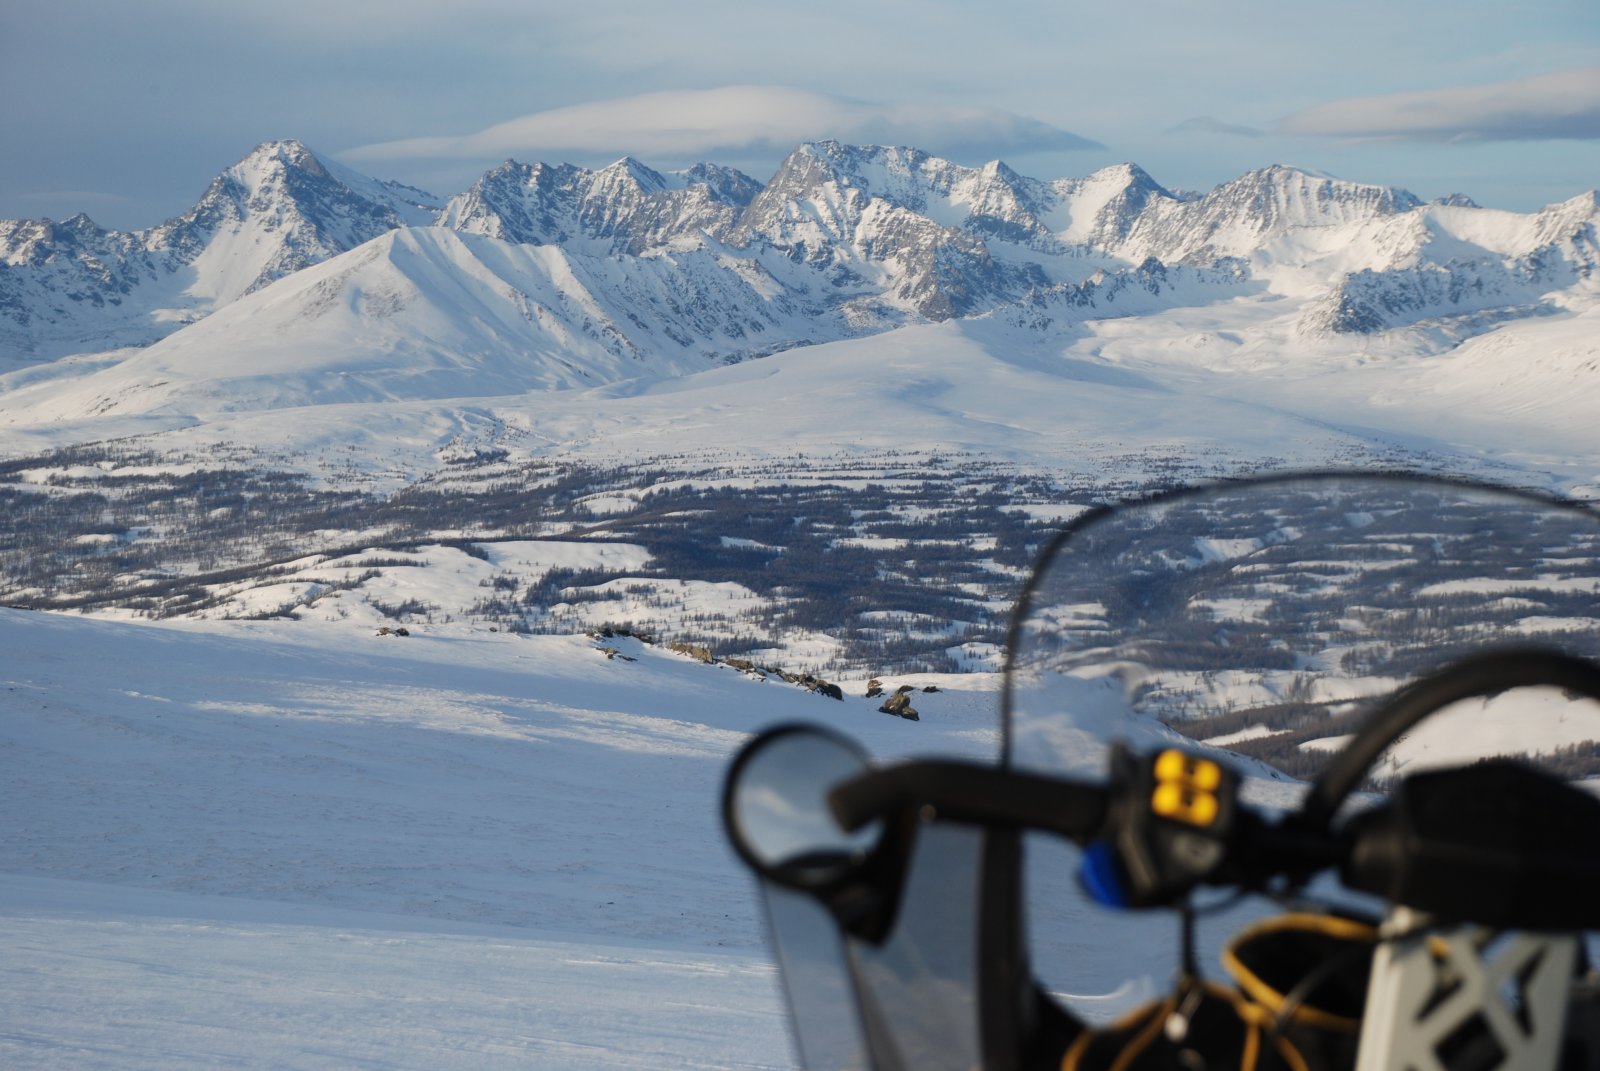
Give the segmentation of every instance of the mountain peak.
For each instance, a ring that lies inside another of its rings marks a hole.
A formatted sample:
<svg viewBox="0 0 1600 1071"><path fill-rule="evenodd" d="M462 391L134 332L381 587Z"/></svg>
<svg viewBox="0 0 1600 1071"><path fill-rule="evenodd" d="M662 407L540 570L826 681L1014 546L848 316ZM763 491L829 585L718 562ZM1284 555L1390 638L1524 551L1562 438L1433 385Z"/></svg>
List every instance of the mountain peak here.
<svg viewBox="0 0 1600 1071"><path fill-rule="evenodd" d="M847 148L843 143L835 139L821 139L801 143L792 151L791 155L803 155L821 158L837 158L846 154Z"/></svg>
<svg viewBox="0 0 1600 1071"><path fill-rule="evenodd" d="M871 172L879 172L895 175L908 175L927 170L971 170L917 148L908 146L877 144L850 145L831 140L813 143L817 151L813 155L828 162L837 170L855 178L868 177Z"/></svg>
<svg viewBox="0 0 1600 1071"><path fill-rule="evenodd" d="M1600 189L1585 192L1562 202L1558 202L1548 207L1551 208L1584 212L1592 212L1600 208Z"/></svg>
<svg viewBox="0 0 1600 1071"><path fill-rule="evenodd" d="M762 190L762 184L735 168L703 161L684 171L675 173L676 177L687 186L703 185L720 201L741 207L746 206Z"/></svg>
<svg viewBox="0 0 1600 1071"><path fill-rule="evenodd" d="M244 159L272 157L290 161L316 156L300 139L288 138L264 141L256 146Z"/></svg>
<svg viewBox="0 0 1600 1071"><path fill-rule="evenodd" d="M847 144L834 139L824 139L799 144L780 166L779 173L795 165L806 166L806 162L813 161L835 175L844 175L854 178L861 177L866 169L885 167L891 170L904 171L916 170L928 162L938 160L920 149L900 146Z"/></svg>
<svg viewBox="0 0 1600 1071"><path fill-rule="evenodd" d="M1136 163L1127 161L1098 169L1090 177L1119 178L1131 185L1156 189L1163 189L1152 176Z"/></svg>
<svg viewBox="0 0 1600 1071"><path fill-rule="evenodd" d="M1348 181L1286 165L1274 165L1245 174L1216 188L1201 201L1233 206L1254 217L1261 231L1294 226L1311 226L1396 215L1422 206L1422 200L1404 188Z"/></svg>
<svg viewBox="0 0 1600 1071"><path fill-rule="evenodd" d="M625 178L647 193L657 192L668 188L669 183L663 175L647 166L633 156L629 155L621 158L595 173L596 181L603 185Z"/></svg>
<svg viewBox="0 0 1600 1071"><path fill-rule="evenodd" d="M994 159L983 164L979 171L986 179L1001 182L1007 185L1015 186L1025 181L1023 177L1004 161L999 159Z"/></svg>
<svg viewBox="0 0 1600 1071"><path fill-rule="evenodd" d="M1058 185L1066 189L1084 191L1100 191L1098 196L1114 196L1127 204L1127 210L1138 211L1151 196L1179 199L1139 166L1131 161L1102 167L1080 180L1065 180Z"/></svg>
<svg viewBox="0 0 1600 1071"><path fill-rule="evenodd" d="M1405 211L1423 204L1420 198L1403 188L1342 179L1316 170L1281 164L1274 164L1267 167L1250 171L1222 187L1266 187L1310 189L1340 191L1346 195L1367 199L1383 204L1392 211Z"/></svg>
<svg viewBox="0 0 1600 1071"><path fill-rule="evenodd" d="M78 234L102 234L106 232L85 213L81 211L60 223L60 227Z"/></svg>
<svg viewBox="0 0 1600 1071"><path fill-rule="evenodd" d="M296 139L283 139L260 143L244 157L226 171L242 178L249 175L265 175L291 170L303 171L320 177L329 175L329 169L321 156Z"/></svg>

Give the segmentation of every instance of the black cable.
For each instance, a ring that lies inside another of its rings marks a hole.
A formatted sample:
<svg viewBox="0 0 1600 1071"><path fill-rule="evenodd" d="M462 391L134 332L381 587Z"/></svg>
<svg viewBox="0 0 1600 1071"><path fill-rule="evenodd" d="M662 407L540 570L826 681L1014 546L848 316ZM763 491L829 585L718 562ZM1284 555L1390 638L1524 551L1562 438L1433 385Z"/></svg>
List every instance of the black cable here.
<svg viewBox="0 0 1600 1071"><path fill-rule="evenodd" d="M1180 931L1182 972L1185 978L1198 980L1200 976L1197 957L1195 949L1196 941L1196 914L1191 901L1187 897L1180 907Z"/></svg>
<svg viewBox="0 0 1600 1071"><path fill-rule="evenodd" d="M1351 962L1370 953L1370 947L1363 945L1353 945L1327 957L1286 993L1263 1037L1263 1062L1258 1071L1271 1071L1269 1061L1274 1058L1276 1044L1294 1015L1316 989Z"/></svg>

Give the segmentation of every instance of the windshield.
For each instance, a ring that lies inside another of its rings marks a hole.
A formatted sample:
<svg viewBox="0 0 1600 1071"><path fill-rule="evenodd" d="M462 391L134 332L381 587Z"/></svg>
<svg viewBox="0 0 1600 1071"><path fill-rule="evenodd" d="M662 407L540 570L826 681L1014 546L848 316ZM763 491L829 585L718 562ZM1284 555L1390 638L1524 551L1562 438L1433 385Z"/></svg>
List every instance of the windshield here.
<svg viewBox="0 0 1600 1071"><path fill-rule="evenodd" d="M1122 740L1143 753L1172 744L1203 749L1242 772L1244 797L1271 810L1299 806L1308 785L1397 689L1487 650L1533 645L1593 659L1600 629L1600 522L1590 510L1532 495L1441 481L1373 476L1330 475L1242 482L1182 492L1085 515L1045 550L1013 621L1004 694L1006 762L1014 767L1090 780L1104 778L1110 742ZM1102 1022L1163 991L1176 965L1176 936L1160 918L1094 908L1076 891L1077 853L1055 837L1029 837L1026 880L1031 964L1043 985L1082 1017ZM1532 761L1564 778L1600 786L1600 705L1540 686L1473 696L1435 711L1401 737L1371 765L1353 805L1368 805L1397 778L1424 768L1506 755ZM1275 907L1250 897L1207 915L1198 937L1199 962L1215 964L1226 936ZM1323 882L1317 895L1343 898L1335 886Z"/></svg>
<svg viewBox="0 0 1600 1071"><path fill-rule="evenodd" d="M1025 768L1093 777L1105 768L1105 745L1118 738L1142 748L1180 738L1230 752L1244 772L1269 780L1304 781L1314 778L1386 696L1424 675L1497 646L1534 644L1593 658L1600 624L1600 522L1589 510L1536 496L1445 481L1369 476L1332 475L1242 482L1181 493L1089 514L1047 550L1013 626L1005 696L1007 762ZM1498 755L1532 756L1572 780L1600 775L1600 712L1545 688L1467 699L1410 732L1377 766L1367 787L1408 769Z"/></svg>

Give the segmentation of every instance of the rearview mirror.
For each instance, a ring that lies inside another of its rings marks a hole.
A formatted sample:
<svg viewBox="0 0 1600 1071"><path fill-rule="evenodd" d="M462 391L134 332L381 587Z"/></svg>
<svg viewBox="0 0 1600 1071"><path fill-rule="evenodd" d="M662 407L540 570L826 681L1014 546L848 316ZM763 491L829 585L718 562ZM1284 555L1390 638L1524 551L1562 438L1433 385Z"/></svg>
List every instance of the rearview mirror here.
<svg viewBox="0 0 1600 1071"><path fill-rule="evenodd" d="M869 771L866 753L844 736L812 726L788 726L769 731L748 744L734 761L724 790L724 824L737 853L760 875L791 888L819 891L839 883L859 870L884 838L884 822L876 819L854 833L844 831L828 807L828 793L834 787Z"/></svg>

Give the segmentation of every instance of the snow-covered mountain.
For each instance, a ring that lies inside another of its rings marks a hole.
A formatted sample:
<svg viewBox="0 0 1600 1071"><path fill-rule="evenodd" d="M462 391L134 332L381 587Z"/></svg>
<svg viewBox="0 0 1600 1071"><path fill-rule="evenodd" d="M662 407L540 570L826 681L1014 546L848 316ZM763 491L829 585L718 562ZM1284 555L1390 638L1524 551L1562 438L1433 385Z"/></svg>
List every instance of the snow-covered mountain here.
<svg viewBox="0 0 1600 1071"><path fill-rule="evenodd" d="M735 445L715 429L747 426L738 409L811 411L780 392L724 396L719 380L678 380L787 350L796 361L821 360L820 344L862 341L825 366L881 398L906 398L905 412L865 407L847 428L833 419L856 405L814 411L826 435L851 441L946 442L1027 454L1048 465L1056 418L1023 398L1002 425L1030 431L1009 445L926 413L923 393L899 388L928 378L901 354L935 337L980 338L973 374L995 362L1065 379L1145 392L1101 407L1111 423L1143 425L1153 387L1193 414L1219 413L1206 398L1243 399L1314 422L1360 437L1466 434L1545 464L1583 448L1592 316L1600 305L1600 202L1593 192L1529 215L1478 208L1461 197L1425 204L1404 191L1268 167L1200 195L1174 194L1133 164L1055 182L1025 178L1000 162L969 168L915 150L821 142L798 146L766 184L716 164L663 174L629 158L598 170L507 162L446 203L358 176L291 143L267 144L218 178L193 212L135 235L103 232L84 220L12 225L0 282L7 357L144 341L143 349L29 364L0 377L0 422L19 444L61 445L246 415L337 404L343 425L365 426L349 405L493 403L496 423L555 418L597 443L621 397L666 392L697 421L695 448ZM629 442L668 442L681 420L631 428ZM530 393L599 387L608 395L535 402ZM416 428L399 434L431 457L444 446ZM1509 378L1493 355L1537 352ZM458 427L458 416L434 414L418 428ZM972 326L951 336L920 332L940 324ZM321 426L301 416L285 428Z"/></svg>
<svg viewBox="0 0 1600 1071"><path fill-rule="evenodd" d="M441 206L426 192L369 178L322 157L295 141L266 142L216 177L192 209L158 226L135 232L105 231L81 214L61 224L46 220L0 221L0 357L38 358L152 342L272 282L401 227L431 222Z"/></svg>
<svg viewBox="0 0 1600 1071"><path fill-rule="evenodd" d="M87 219L0 222L0 350L14 361L149 344L274 282L404 227L432 225L517 246L557 246L580 276L631 309L648 290L644 315L562 323L555 335L608 335L608 352L636 355L629 374L678 374L683 351L735 360L809 343L1031 306L1123 272L1178 266L1214 269L1296 302L1303 334L1374 334L1423 322L1445 322L1458 338L1496 322L1594 302L1600 209L1592 192L1532 215L1480 209L1459 197L1428 205L1404 190L1337 180L1279 166L1252 172L1199 197L1174 194L1133 164L1107 168L1085 178L1044 181L1023 177L999 161L972 169L911 149L814 143L798 146L766 184L714 163L664 175L629 157L600 170L507 161L443 205L426 193L362 177L292 142L267 143L217 177L193 210L156 228L130 233L103 231ZM1173 295L1168 304L1234 300L1238 294ZM1126 314L1097 304L1080 316ZM537 293L509 300L540 305Z"/></svg>
<svg viewBox="0 0 1600 1071"><path fill-rule="evenodd" d="M1397 216L1371 234L1365 248L1358 250L1367 263L1353 263L1328 291L1311 305L1306 321L1313 330L1370 334L1431 319L1463 318L1464 334L1476 334L1483 324L1592 306L1600 285L1600 196L1592 191L1528 216L1449 204L1429 205Z"/></svg>
<svg viewBox="0 0 1600 1071"><path fill-rule="evenodd" d="M1258 252L1292 262L1305 254L1287 247L1311 245L1303 240L1311 234L1331 228L1358 229L1422 207L1418 198L1402 189L1360 184L1311 175L1292 168L1277 166L1249 173L1220 186L1202 197L1188 202L1159 201L1145 206L1127 226L1133 248L1166 261L1203 262L1226 256L1250 257Z"/></svg>
<svg viewBox="0 0 1600 1071"><path fill-rule="evenodd" d="M142 413L208 414L335 403L434 400L595 386L639 377L681 375L720 365L732 355L794 347L813 326L764 292L760 281L726 270L704 249L615 260L573 253L561 246L517 244L438 227L395 229L362 246L287 277L93 375L49 384L47 392L12 392L11 407L23 406L37 419Z"/></svg>
<svg viewBox="0 0 1600 1071"><path fill-rule="evenodd" d="M682 173L663 175L629 157L596 172L567 165L524 165L509 160L484 175L471 189L449 200L438 220L441 226L521 244L555 244L579 253L639 255L672 247L677 240L728 232L760 188L760 184L737 170L705 163Z"/></svg>

